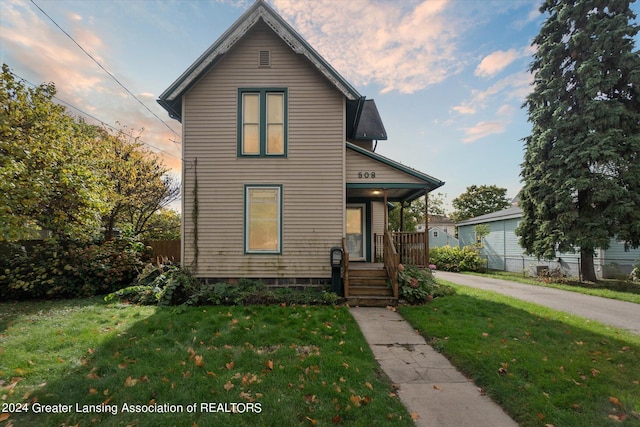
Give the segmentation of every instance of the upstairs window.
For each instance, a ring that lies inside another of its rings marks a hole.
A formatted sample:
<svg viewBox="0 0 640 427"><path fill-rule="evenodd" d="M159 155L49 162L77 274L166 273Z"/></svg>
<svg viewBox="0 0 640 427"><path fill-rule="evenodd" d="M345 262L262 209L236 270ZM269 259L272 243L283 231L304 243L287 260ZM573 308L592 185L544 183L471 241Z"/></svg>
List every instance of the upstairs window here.
<svg viewBox="0 0 640 427"><path fill-rule="evenodd" d="M239 89L238 116L238 156L245 156L266 157L275 156L285 157L287 152L287 90L282 88L273 89Z"/></svg>

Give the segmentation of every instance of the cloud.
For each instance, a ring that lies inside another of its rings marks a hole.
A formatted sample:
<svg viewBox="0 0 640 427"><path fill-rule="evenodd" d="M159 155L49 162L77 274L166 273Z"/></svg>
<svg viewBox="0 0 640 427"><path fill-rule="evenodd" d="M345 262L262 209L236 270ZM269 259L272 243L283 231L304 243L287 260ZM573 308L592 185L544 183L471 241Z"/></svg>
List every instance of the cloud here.
<svg viewBox="0 0 640 427"><path fill-rule="evenodd" d="M452 107L453 110L461 114L468 115L466 114L471 115L475 114L477 110L473 107L465 103L461 104L463 105L460 105Z"/></svg>
<svg viewBox="0 0 640 427"><path fill-rule="evenodd" d="M449 0L424 0L416 5L409 3L383 2L372 0L340 2L338 8L335 0L321 0L310 2L301 2L297 0L274 0L274 6L320 54L350 81L356 85L379 84L383 93L394 91L407 94L415 92L442 81L461 70L460 58L456 51L457 27L448 9Z"/></svg>
<svg viewBox="0 0 640 427"><path fill-rule="evenodd" d="M466 136L462 141L464 144L470 143L490 135L495 134L503 133L505 129L507 123L499 121L481 121L474 126L470 128L466 128L464 129Z"/></svg>
<svg viewBox="0 0 640 427"><path fill-rule="evenodd" d="M515 110L513 106L508 104L505 104L498 108L496 115L506 117L510 117L513 115L514 111Z"/></svg>
<svg viewBox="0 0 640 427"><path fill-rule="evenodd" d="M483 59L477 67L474 73L477 76L486 77L490 77L500 72L520 56L518 52L514 49L511 49L507 51L496 51L483 58Z"/></svg>
<svg viewBox="0 0 640 427"><path fill-rule="evenodd" d="M7 63L14 72L34 84L53 81L57 90L56 98L62 101L70 114L84 116L88 122L100 125L103 123L126 130L145 128L140 140L170 154L164 156L166 165L176 170L180 169L180 148L172 142L176 137L154 117L132 98L85 54L77 45L32 7L28 3L0 1L0 43L2 47L2 61ZM80 14L66 14L68 21L58 22L78 43L122 82L128 83L125 76L118 76L117 70L110 69L109 64L114 63L111 49L95 32L89 29ZM140 89L140 98L159 115L164 113L154 101L155 96ZM87 117L85 112L96 118ZM178 130L179 125L171 123Z"/></svg>
<svg viewBox="0 0 640 427"><path fill-rule="evenodd" d="M533 80L533 76L527 71L521 71L510 75L498 81L484 90L473 89L471 92L471 97L451 109L461 114L474 114L478 111L487 107L489 101L496 99L503 100L514 100L521 102L530 93Z"/></svg>

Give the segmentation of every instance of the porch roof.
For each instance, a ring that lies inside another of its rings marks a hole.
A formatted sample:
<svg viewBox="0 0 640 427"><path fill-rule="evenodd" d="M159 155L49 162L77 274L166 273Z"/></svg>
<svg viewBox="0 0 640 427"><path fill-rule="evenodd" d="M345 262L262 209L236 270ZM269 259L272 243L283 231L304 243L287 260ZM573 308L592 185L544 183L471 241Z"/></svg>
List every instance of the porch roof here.
<svg viewBox="0 0 640 427"><path fill-rule="evenodd" d="M353 179L349 176L346 183L347 197L352 198L375 199L383 199L386 191L387 200L396 202L411 201L417 198L442 186L444 182L424 173L376 153L362 148L347 141L346 146L348 150L358 154L362 161L358 163L358 167L362 166L368 169L381 170L386 173L378 173L375 178ZM351 169L348 164L347 168Z"/></svg>

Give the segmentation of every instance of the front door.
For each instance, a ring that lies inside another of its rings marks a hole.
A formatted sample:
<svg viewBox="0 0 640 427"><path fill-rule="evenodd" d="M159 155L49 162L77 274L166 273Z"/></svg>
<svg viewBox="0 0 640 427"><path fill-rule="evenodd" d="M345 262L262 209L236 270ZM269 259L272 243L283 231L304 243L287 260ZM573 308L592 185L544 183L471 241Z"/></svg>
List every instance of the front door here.
<svg viewBox="0 0 640 427"><path fill-rule="evenodd" d="M349 253L350 260L365 260L366 249L365 228L365 204L354 204L347 206L346 215L346 242L347 250Z"/></svg>

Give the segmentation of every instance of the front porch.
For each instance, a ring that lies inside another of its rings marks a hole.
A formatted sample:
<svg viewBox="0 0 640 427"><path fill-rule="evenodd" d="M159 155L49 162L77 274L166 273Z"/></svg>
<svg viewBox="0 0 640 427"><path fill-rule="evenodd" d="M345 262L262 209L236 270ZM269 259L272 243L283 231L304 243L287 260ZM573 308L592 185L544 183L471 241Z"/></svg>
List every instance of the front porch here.
<svg viewBox="0 0 640 427"><path fill-rule="evenodd" d="M398 264L403 263L427 267L429 258L428 233L393 233L389 231L389 209L394 207L393 202L397 202L401 220L400 229L404 228L402 221L404 211L415 199L425 196L425 206L424 217L427 219L428 193L441 186L444 182L382 156L368 149L347 142L346 169L346 191L345 234L342 240L344 259L342 274L344 295L348 302L357 305L383 305L396 304L398 299Z"/></svg>
<svg viewBox="0 0 640 427"><path fill-rule="evenodd" d="M374 234L374 262L356 261L350 262L348 248L343 238L344 262L343 273L344 296L351 305L370 306L379 306L396 305L398 301L398 264L406 264L426 268L428 264L428 245L428 235L424 232L387 232L383 234Z"/></svg>

